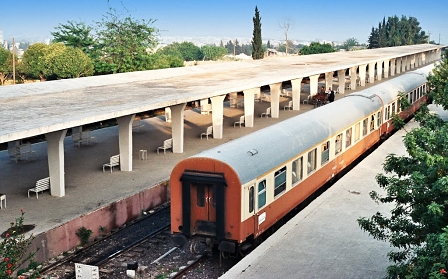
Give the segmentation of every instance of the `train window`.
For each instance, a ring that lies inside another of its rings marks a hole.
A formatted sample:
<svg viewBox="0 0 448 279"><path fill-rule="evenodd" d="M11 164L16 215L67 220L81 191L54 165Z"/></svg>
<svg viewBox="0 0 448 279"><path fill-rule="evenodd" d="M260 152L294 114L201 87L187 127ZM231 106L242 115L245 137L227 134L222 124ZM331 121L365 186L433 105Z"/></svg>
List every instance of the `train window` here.
<svg viewBox="0 0 448 279"><path fill-rule="evenodd" d="M360 138L360 123L357 123L355 126L355 137L354 139L356 143Z"/></svg>
<svg viewBox="0 0 448 279"><path fill-rule="evenodd" d="M371 115L370 127L370 131L373 131L375 128L375 115L373 115L375 114Z"/></svg>
<svg viewBox="0 0 448 279"><path fill-rule="evenodd" d="M258 187L258 209L262 208L266 203L266 180L262 180L264 181L259 182Z"/></svg>
<svg viewBox="0 0 448 279"><path fill-rule="evenodd" d="M412 92L408 94L408 99L411 104L413 103L412 94Z"/></svg>
<svg viewBox="0 0 448 279"><path fill-rule="evenodd" d="M401 110L400 103L400 99L397 99L397 112L398 114Z"/></svg>
<svg viewBox="0 0 448 279"><path fill-rule="evenodd" d="M198 184L196 185L197 191L196 190L197 196L197 206L200 207L204 207L205 205L205 188L203 184Z"/></svg>
<svg viewBox="0 0 448 279"><path fill-rule="evenodd" d="M340 133L340 134L336 136L335 143L335 155L341 152L342 150L342 133Z"/></svg>
<svg viewBox="0 0 448 279"><path fill-rule="evenodd" d="M413 97L415 103L417 100L417 92L415 89L413 92L414 95L414 99Z"/></svg>
<svg viewBox="0 0 448 279"><path fill-rule="evenodd" d="M388 117L388 106L387 108L386 106L385 111L384 118L385 116L384 120L387 121L388 120L387 115Z"/></svg>
<svg viewBox="0 0 448 279"><path fill-rule="evenodd" d="M303 179L303 157L301 157L292 162L292 185L294 186L295 183Z"/></svg>
<svg viewBox="0 0 448 279"><path fill-rule="evenodd" d="M395 106L395 102L393 103L392 104L392 114L393 116L396 112Z"/></svg>
<svg viewBox="0 0 448 279"><path fill-rule="evenodd" d="M345 146L346 148L350 146L351 145L352 135L352 128L350 128L346 130L346 137Z"/></svg>
<svg viewBox="0 0 448 279"><path fill-rule="evenodd" d="M285 166L275 172L274 181L275 181L274 190L274 197L278 196L278 195L286 190L286 166Z"/></svg>
<svg viewBox="0 0 448 279"><path fill-rule="evenodd" d="M379 111L377 115L377 127L380 127L381 125L381 112Z"/></svg>
<svg viewBox="0 0 448 279"><path fill-rule="evenodd" d="M322 152L321 153L321 164L323 165L325 163L329 161L329 151L330 143L328 140L327 142L323 143L321 147Z"/></svg>
<svg viewBox="0 0 448 279"><path fill-rule="evenodd" d="M362 135L364 136L368 135L367 134L368 129L367 131L368 123L368 118L367 118L363 120Z"/></svg>
<svg viewBox="0 0 448 279"><path fill-rule="evenodd" d="M317 163L316 161L317 149L314 149L309 152L308 153L308 163L307 161L308 166L307 170L307 174L309 174L316 169Z"/></svg>
<svg viewBox="0 0 448 279"><path fill-rule="evenodd" d="M249 213L252 213L254 209L254 188L252 185L249 189Z"/></svg>
<svg viewBox="0 0 448 279"><path fill-rule="evenodd" d="M391 117L391 107L389 104L387 112L387 119L390 119Z"/></svg>

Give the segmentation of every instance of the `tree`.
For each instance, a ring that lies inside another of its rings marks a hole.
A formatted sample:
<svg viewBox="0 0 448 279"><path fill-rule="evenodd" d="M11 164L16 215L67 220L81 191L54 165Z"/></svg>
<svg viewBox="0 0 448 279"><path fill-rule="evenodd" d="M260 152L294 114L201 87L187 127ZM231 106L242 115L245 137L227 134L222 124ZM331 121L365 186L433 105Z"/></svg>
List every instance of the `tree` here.
<svg viewBox="0 0 448 279"><path fill-rule="evenodd" d="M414 118L420 123L419 127L408 132L404 139L404 144L409 155L399 156L392 154L388 155L383 168L386 174L378 174L376 178L380 188L385 189L385 194L381 195L375 191L370 192L371 199L379 203L389 203L394 206L390 213L385 215L378 212L369 218L360 218L358 222L360 227L376 239L389 242L394 249L388 253L388 258L395 263L388 268L388 278L444 278L448 265L448 176L448 123L442 120L436 115L430 114L427 108L424 104ZM448 60L444 59L442 63L438 65L428 79L430 91L429 96L437 104L441 105L444 109L448 109ZM408 101L405 97L401 101Z"/></svg>
<svg viewBox="0 0 448 279"><path fill-rule="evenodd" d="M82 50L84 53L89 54L91 50L96 44L96 42L92 35L93 27L87 25L83 22L79 22L67 21L67 24L61 24L55 28L57 31L51 33L54 38L53 40L54 44L59 42L71 47L83 49Z"/></svg>
<svg viewBox="0 0 448 279"><path fill-rule="evenodd" d="M5 82L12 71L12 61L13 57L11 52L3 48L0 48L0 81L2 86Z"/></svg>
<svg viewBox="0 0 448 279"><path fill-rule="evenodd" d="M396 46L405 45L420 44L427 43L428 37L425 32L421 30L420 24L415 17L409 17L409 20L406 16L402 16L400 20L396 15L392 17L388 17L387 23L384 16L383 21L378 23L378 28L372 28L368 41L369 41L369 48L374 48Z"/></svg>
<svg viewBox="0 0 448 279"><path fill-rule="evenodd" d="M52 73L60 79L71 78L78 78L84 76L89 76L93 75L94 69L93 63L89 57L79 48L70 47L66 47L61 53L53 58L52 63Z"/></svg>
<svg viewBox="0 0 448 279"><path fill-rule="evenodd" d="M39 79L42 81L46 81L46 76L44 73L48 67L45 58L47 54L48 50L48 45L41 43L36 43L28 47L28 48L24 53L22 57L22 61L23 71L27 77L34 79Z"/></svg>
<svg viewBox="0 0 448 279"><path fill-rule="evenodd" d="M160 52L166 55L176 56L181 58L184 61L196 61L201 60L203 59L203 55L200 48L192 43L193 42L186 42L186 41L181 43L175 42L162 48Z"/></svg>
<svg viewBox="0 0 448 279"><path fill-rule="evenodd" d="M204 60L211 60L216 61L222 58L227 53L227 49L223 47L212 46L204 45L206 46L202 46L201 49L202 55Z"/></svg>
<svg viewBox="0 0 448 279"><path fill-rule="evenodd" d="M257 6L255 8L255 15L253 18L254 30L253 28L252 49L252 58L255 60L264 58L264 51L262 47L261 25L261 20Z"/></svg>
<svg viewBox="0 0 448 279"><path fill-rule="evenodd" d="M348 51L353 50L351 49L355 46L358 46L359 44L358 40L357 39L352 37L353 38L350 38L346 39L343 43L342 48Z"/></svg>
<svg viewBox="0 0 448 279"><path fill-rule="evenodd" d="M291 18L289 18L289 17L285 19L283 23L280 24L280 27L283 31L285 38L286 54L288 54L288 34L289 30L294 24L294 23Z"/></svg>
<svg viewBox="0 0 448 279"><path fill-rule="evenodd" d="M332 45L328 43L322 44L318 42L312 42L309 46L305 46L300 49L300 54L303 55L315 54L324 53L335 52L335 50L332 46Z"/></svg>
<svg viewBox="0 0 448 279"><path fill-rule="evenodd" d="M147 60L148 53L154 49L158 42L156 37L158 30L152 26L156 20L136 20L129 16L123 18L115 12L112 8L103 18L101 22L97 23L99 31L97 32L98 42L95 46L95 53L92 58L93 58L96 74L104 74L126 72L142 70L144 69L140 66L146 64L142 62Z"/></svg>

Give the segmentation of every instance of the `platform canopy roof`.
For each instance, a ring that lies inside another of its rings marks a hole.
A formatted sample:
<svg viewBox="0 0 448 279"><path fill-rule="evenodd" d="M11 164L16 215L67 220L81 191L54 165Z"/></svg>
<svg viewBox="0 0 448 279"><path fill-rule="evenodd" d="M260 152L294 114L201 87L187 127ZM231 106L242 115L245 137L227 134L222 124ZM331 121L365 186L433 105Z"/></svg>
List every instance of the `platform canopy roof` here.
<svg viewBox="0 0 448 279"><path fill-rule="evenodd" d="M299 56L278 57L252 61L242 61L215 63L186 67L126 73L53 81L31 83L0 87L0 143L16 140L132 114L166 107L206 98L245 90L271 84L343 69L375 62L386 61L395 58L438 49L439 45L424 44L377 49Z"/></svg>

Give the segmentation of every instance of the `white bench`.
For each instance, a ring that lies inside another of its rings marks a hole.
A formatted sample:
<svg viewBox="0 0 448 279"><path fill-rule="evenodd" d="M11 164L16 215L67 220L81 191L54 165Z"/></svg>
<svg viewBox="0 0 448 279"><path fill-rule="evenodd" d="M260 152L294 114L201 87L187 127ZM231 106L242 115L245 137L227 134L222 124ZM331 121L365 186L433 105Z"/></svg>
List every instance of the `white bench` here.
<svg viewBox="0 0 448 279"><path fill-rule="evenodd" d="M172 149L172 138L168 139L163 142L163 145L157 148L157 152L159 155L159 151L161 148L164 152L164 154L166 154L166 150L168 149Z"/></svg>
<svg viewBox="0 0 448 279"><path fill-rule="evenodd" d="M206 137L208 141L208 136L211 135L213 135L213 126L209 126L209 128L208 126L205 133L201 133L200 138L201 136L201 140L203 136L207 136Z"/></svg>
<svg viewBox="0 0 448 279"><path fill-rule="evenodd" d="M46 190L50 189L50 177L46 177L46 178L41 179L36 182L36 186L35 187L28 190L28 199L30 196L30 192L34 192L36 193L36 197L38 200L38 192L42 192Z"/></svg>
<svg viewBox="0 0 448 279"><path fill-rule="evenodd" d="M120 162L120 155L113 155L115 156L111 156L110 159L109 163L103 164L103 172L105 172L105 167L109 167L110 169L111 174L114 166L119 166Z"/></svg>
<svg viewBox="0 0 448 279"><path fill-rule="evenodd" d="M83 133L73 133L72 136L73 143L74 145L79 147L84 143L88 145L97 143L96 142L96 138L92 137L89 130L85 131L81 132Z"/></svg>

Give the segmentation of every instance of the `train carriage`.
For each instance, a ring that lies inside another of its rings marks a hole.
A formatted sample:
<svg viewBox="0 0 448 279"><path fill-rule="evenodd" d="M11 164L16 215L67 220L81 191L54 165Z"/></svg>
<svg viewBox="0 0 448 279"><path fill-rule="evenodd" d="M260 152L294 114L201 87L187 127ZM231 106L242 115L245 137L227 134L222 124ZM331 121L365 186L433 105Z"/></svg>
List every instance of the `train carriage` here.
<svg viewBox="0 0 448 279"><path fill-rule="evenodd" d="M386 135L392 131L391 116L397 112L402 118L407 117L419 107L420 102L425 100L426 76L433 66L427 66L421 69L414 71L359 92L350 94L339 100L211 149L181 161L175 166L170 177L171 197L171 230L174 236L195 237L210 245L215 245L223 252L236 253L243 243L251 242L273 225L323 185L343 170ZM403 112L399 110L399 92L406 92L408 98L413 104L409 111Z"/></svg>

